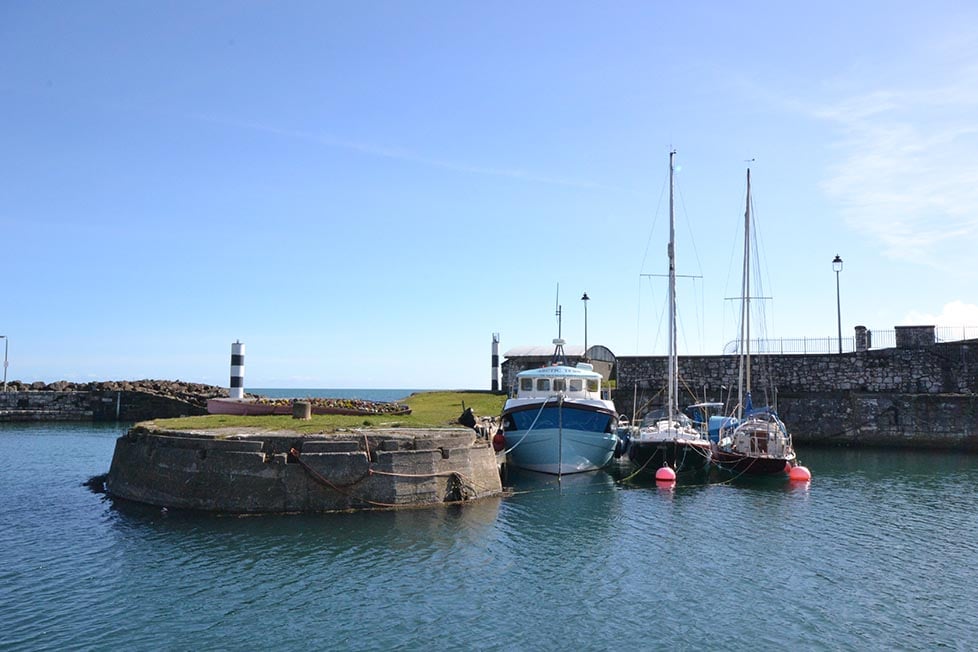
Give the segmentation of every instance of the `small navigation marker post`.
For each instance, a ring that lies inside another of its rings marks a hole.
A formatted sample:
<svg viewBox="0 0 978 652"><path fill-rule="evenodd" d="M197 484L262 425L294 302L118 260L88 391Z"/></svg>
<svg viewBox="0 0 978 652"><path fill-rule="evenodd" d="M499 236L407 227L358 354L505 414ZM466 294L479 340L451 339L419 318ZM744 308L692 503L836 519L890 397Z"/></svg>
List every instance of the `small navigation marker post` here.
<svg viewBox="0 0 978 652"><path fill-rule="evenodd" d="M231 346L229 396L233 399L240 399L244 398L244 361L245 345L237 339Z"/></svg>

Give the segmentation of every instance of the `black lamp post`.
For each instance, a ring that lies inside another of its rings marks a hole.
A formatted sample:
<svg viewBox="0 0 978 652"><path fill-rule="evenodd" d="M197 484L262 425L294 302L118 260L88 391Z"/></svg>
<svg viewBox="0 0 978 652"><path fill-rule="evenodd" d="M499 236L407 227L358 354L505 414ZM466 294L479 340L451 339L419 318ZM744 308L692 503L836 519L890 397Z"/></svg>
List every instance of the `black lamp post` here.
<svg viewBox="0 0 978 652"><path fill-rule="evenodd" d="M833 269L836 274L837 286L837 309L838 331L838 351L840 355L842 352L841 319L840 289L839 282L839 275L843 268L843 261L839 255L837 254L832 262Z"/></svg>
<svg viewBox="0 0 978 652"><path fill-rule="evenodd" d="M587 304L590 299L585 291L581 299L584 303L584 313L585 317L584 324L584 354L585 360L587 357L587 350L588 348L587 343L588 339L587 316Z"/></svg>

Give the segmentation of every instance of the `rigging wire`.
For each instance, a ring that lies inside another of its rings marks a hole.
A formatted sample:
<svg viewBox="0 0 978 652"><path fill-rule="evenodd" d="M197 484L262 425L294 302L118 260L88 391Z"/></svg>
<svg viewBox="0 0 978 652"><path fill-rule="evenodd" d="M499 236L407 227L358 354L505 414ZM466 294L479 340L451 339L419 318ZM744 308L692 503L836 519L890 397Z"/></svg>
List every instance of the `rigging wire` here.
<svg viewBox="0 0 978 652"><path fill-rule="evenodd" d="M641 340L641 315L642 277L652 244L655 229L662 211L662 204L668 188L668 180L665 179L661 188L659 198L653 216L653 220L648 232L645 248L639 269L639 297L636 318L636 355L642 351ZM660 328L661 326L661 315L660 317ZM658 334L655 340L658 341Z"/></svg>
<svg viewBox="0 0 978 652"><path fill-rule="evenodd" d="M681 185L677 180L676 187L676 193L678 196L684 218L684 223L689 236L688 241L693 252L693 257L696 263L695 268L699 278L703 279L703 269L692 227L686 207L682 190ZM700 294L703 304L703 312L698 312L695 316L695 324L697 328L697 334L699 338L699 346L698 350L702 350L705 338L705 287L702 287ZM684 343L687 351L691 350L686 339L684 329L683 334ZM693 275L694 285L694 290L693 295L695 300L696 292L696 283L697 277ZM691 304L697 308L699 304L694 300Z"/></svg>

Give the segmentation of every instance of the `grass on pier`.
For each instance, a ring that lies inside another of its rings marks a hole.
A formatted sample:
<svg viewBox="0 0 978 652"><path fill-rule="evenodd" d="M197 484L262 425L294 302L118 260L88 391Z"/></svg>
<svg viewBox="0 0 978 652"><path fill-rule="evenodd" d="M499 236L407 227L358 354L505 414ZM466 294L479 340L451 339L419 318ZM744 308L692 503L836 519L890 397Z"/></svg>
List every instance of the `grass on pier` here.
<svg viewBox="0 0 978 652"><path fill-rule="evenodd" d="M224 415L213 415L168 419L159 419L152 421L157 427L170 430L194 430L231 427L254 427L279 430L291 430L301 433L333 432L344 429L378 427L418 427L446 427L456 425L464 406L472 408L476 416L497 416L501 413L505 395L479 391L440 391L417 393L400 402L409 405L412 411L410 415L313 415L309 421L294 419L289 415L248 416Z"/></svg>

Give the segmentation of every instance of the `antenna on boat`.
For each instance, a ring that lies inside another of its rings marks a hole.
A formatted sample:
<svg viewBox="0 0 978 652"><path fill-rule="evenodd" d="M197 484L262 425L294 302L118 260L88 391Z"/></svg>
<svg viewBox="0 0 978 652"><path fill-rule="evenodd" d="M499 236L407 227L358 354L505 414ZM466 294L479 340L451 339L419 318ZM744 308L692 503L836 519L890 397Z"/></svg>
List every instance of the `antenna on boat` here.
<svg viewBox="0 0 978 652"><path fill-rule="evenodd" d="M562 338L561 329L562 322L561 319L561 315L562 311L559 302L559 283L557 283L557 287L555 303L556 308L555 313L557 319L558 329L558 338Z"/></svg>
<svg viewBox="0 0 978 652"><path fill-rule="evenodd" d="M562 311L559 302L559 283L558 283L555 303L556 307L556 314L558 325L558 337L552 341L555 347L551 363L553 365L562 365L566 364L566 357L563 349L564 341L562 338L561 329L561 315Z"/></svg>

